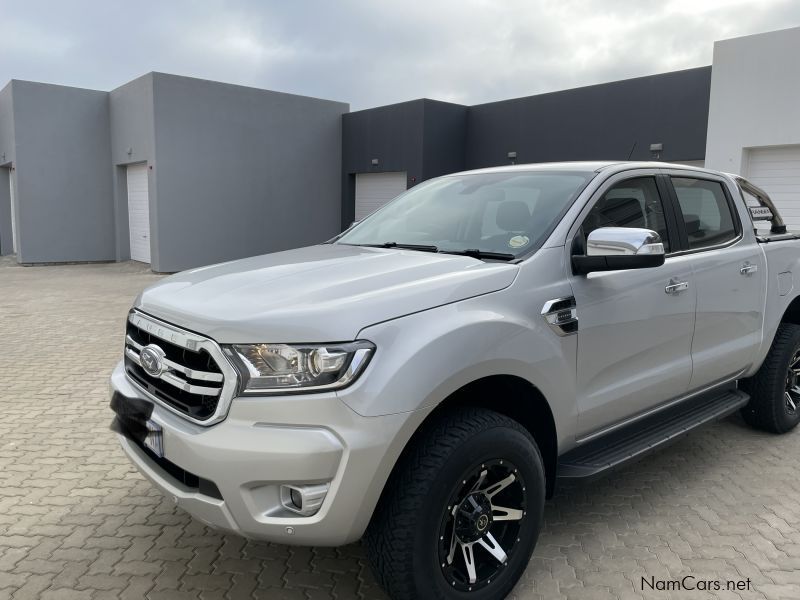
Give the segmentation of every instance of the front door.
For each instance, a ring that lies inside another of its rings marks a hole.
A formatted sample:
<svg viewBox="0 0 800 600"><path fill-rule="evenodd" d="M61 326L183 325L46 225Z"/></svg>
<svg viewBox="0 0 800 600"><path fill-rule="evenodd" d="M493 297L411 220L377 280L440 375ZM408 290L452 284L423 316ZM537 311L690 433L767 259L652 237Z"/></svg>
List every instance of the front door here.
<svg viewBox="0 0 800 600"><path fill-rule="evenodd" d="M673 206L663 200L655 173L635 177L621 174L611 179L598 193L597 199L585 215L575 235L584 238L594 229L611 226L647 228L660 233L667 253L665 264L660 267L602 272L570 276L579 320L577 371L578 437L585 437L646 411L686 393L692 373L691 347L695 315L696 287L689 260L684 256L671 256L677 244Z"/></svg>

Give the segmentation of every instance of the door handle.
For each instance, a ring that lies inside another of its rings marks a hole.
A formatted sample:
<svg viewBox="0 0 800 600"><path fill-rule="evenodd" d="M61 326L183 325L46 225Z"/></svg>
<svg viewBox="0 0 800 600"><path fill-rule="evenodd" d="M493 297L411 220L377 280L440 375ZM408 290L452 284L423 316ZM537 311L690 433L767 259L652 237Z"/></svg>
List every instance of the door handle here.
<svg viewBox="0 0 800 600"><path fill-rule="evenodd" d="M668 294L677 294L688 289L689 285L688 281L679 281L675 279L671 279L669 284L665 288L665 292Z"/></svg>
<svg viewBox="0 0 800 600"><path fill-rule="evenodd" d="M747 262L740 268L740 274L746 276L750 275L758 271L758 266Z"/></svg>

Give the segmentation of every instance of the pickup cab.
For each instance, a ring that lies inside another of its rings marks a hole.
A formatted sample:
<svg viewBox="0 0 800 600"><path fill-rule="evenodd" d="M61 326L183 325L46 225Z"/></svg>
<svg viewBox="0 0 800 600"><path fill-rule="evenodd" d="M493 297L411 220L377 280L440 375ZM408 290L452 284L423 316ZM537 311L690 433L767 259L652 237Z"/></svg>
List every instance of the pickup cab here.
<svg viewBox="0 0 800 600"><path fill-rule="evenodd" d="M510 166L453 174L419 184L327 243L190 270L166 278L142 292L128 315L123 359L110 377L114 426L127 457L168 497L203 523L251 538L285 544L338 546L363 539L377 578L393 599L503 599L526 568L542 524L544 504L560 480L589 480L639 458L700 426L740 411L747 424L776 433L788 432L800 422L800 249L766 193L739 176L667 163L581 162Z"/></svg>

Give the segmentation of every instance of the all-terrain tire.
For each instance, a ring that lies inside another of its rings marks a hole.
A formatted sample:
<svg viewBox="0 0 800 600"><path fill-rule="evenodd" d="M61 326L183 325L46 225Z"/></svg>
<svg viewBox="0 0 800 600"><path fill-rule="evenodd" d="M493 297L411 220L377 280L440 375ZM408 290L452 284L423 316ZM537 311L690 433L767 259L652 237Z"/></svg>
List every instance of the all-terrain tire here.
<svg viewBox="0 0 800 600"><path fill-rule="evenodd" d="M744 419L752 427L775 433L784 433L796 427L800 421L800 405L793 411L786 401L787 379L790 375L790 362L797 356L800 349L800 326L789 323L781 323L777 331L771 347L763 364L754 376L740 382L740 387L751 396L751 401L740 411Z"/></svg>
<svg viewBox="0 0 800 600"><path fill-rule="evenodd" d="M545 493L545 475L540 452L531 434L516 421L490 410L475 408L462 408L444 414L421 431L400 460L388 482L364 539L370 563L377 579L393 600L449 600L453 599L498 600L506 597L526 568L535 545L542 522ZM439 548L443 538L440 534L443 513L447 517L453 489L471 468L483 466L481 461L503 461L514 463L520 487L525 491L525 514L514 537L517 541L499 575L481 589L471 590L457 589L454 582L446 580Z"/></svg>

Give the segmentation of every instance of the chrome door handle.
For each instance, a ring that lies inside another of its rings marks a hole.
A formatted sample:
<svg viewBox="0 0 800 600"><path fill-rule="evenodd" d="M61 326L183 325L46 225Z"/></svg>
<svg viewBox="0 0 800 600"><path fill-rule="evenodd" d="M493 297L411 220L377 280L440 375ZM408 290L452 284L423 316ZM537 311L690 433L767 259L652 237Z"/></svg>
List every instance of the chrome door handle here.
<svg viewBox="0 0 800 600"><path fill-rule="evenodd" d="M757 272L758 268L757 265L746 262L740 269L740 274L746 276L751 274Z"/></svg>
<svg viewBox="0 0 800 600"><path fill-rule="evenodd" d="M678 281L675 279L671 279L669 284L665 288L665 292L668 294L677 294L688 289L689 285L688 281Z"/></svg>

